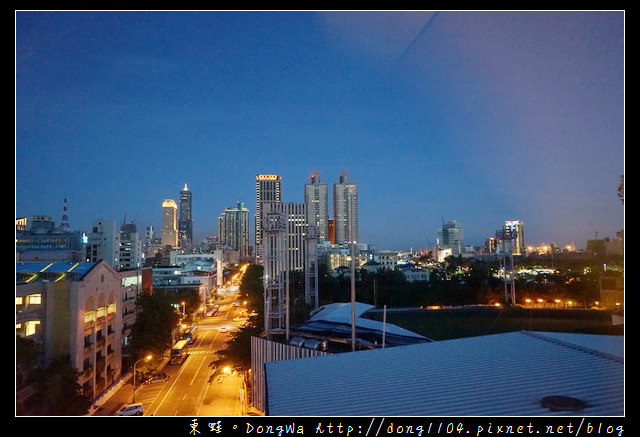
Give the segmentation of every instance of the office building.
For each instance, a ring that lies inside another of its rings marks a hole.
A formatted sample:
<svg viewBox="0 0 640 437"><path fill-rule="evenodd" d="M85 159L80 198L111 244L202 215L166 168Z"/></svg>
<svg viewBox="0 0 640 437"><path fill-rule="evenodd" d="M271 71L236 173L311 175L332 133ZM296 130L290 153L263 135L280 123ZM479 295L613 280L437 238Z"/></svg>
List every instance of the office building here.
<svg viewBox="0 0 640 437"><path fill-rule="evenodd" d="M263 233L262 230L262 221L265 208L269 208L273 211L275 210L275 206L281 202L281 176L273 174L260 174L256 176L256 204L255 227L255 243L257 251L262 244Z"/></svg>
<svg viewBox="0 0 640 437"><path fill-rule="evenodd" d="M307 220L309 225L316 227L318 242L329 241L329 224L328 201L328 189L327 184L321 183L319 174L313 171L310 183L305 184L304 202L307 210Z"/></svg>
<svg viewBox="0 0 640 437"><path fill-rule="evenodd" d="M345 171L339 177L339 181L333 185L335 240L336 244L346 244L358 242L359 238L358 215L358 184L348 181L348 176Z"/></svg>
<svg viewBox="0 0 640 437"><path fill-rule="evenodd" d="M436 230L436 240L438 247L438 251L443 250L450 249L453 256L457 256L462 253L463 243L463 226L454 220L450 220L444 223L440 229Z"/></svg>
<svg viewBox="0 0 640 437"><path fill-rule="evenodd" d="M50 216L42 215L32 216L31 223L25 218L16 221L16 260L24 262L38 261L67 262L77 262L84 261L86 256L87 235L83 232L70 230L66 227L56 225Z"/></svg>
<svg viewBox="0 0 640 437"><path fill-rule="evenodd" d="M193 231L192 208L192 195L186 183L185 183L184 187L179 194L179 210L178 233L178 238L180 247L186 250L190 250L193 245Z"/></svg>
<svg viewBox="0 0 640 437"><path fill-rule="evenodd" d="M502 232L503 249L504 253L509 253L513 255L525 255L526 251L524 224L522 221L516 220L510 220L505 222Z"/></svg>
<svg viewBox="0 0 640 437"><path fill-rule="evenodd" d="M218 219L218 232L219 244L225 248L239 252L241 258L247 257L249 252L249 246L248 242L249 238L248 219L249 215L248 210L243 202L237 202L236 207L227 207Z"/></svg>
<svg viewBox="0 0 640 437"><path fill-rule="evenodd" d="M162 219L161 242L162 246L178 247L177 217L177 205L175 201L171 199L165 199L162 204Z"/></svg>

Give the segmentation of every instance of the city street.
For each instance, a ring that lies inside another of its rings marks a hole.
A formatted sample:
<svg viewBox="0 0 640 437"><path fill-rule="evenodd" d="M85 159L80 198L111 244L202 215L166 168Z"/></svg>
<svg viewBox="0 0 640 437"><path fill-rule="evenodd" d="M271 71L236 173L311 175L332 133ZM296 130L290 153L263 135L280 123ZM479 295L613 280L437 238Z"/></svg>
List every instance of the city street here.
<svg viewBox="0 0 640 437"><path fill-rule="evenodd" d="M220 308L216 315L199 320L196 341L186 349L188 356L182 364L168 364L156 371L166 373L170 378L166 381L146 385L142 384L136 387L135 402L143 404L145 416L229 416L243 415L243 376L230 369L213 369L208 365L217 358L216 352L226 347L228 333L238 328L245 318L242 303L236 303L238 293L228 295L219 302ZM133 386L128 382L119 391L112 402L106 404L98 415L113 415L121 405L132 400Z"/></svg>

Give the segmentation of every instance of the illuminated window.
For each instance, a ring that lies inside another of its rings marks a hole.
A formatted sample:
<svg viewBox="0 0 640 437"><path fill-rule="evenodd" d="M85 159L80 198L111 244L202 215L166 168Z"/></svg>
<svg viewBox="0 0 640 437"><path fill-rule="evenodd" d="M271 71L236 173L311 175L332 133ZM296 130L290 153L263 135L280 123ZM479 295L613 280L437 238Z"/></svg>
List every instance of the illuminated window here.
<svg viewBox="0 0 640 437"><path fill-rule="evenodd" d="M96 317L99 319L105 316L105 307L101 307L97 309L96 313Z"/></svg>
<svg viewBox="0 0 640 437"><path fill-rule="evenodd" d="M28 296L28 304L36 304L38 305L42 303L42 301L41 294L33 294Z"/></svg>
<svg viewBox="0 0 640 437"><path fill-rule="evenodd" d="M28 336L36 334L37 328L40 324L40 320L35 320L33 321L27 321L25 324L25 336Z"/></svg>
<svg viewBox="0 0 640 437"><path fill-rule="evenodd" d="M16 297L16 305L23 305L23 297Z"/></svg>
<svg viewBox="0 0 640 437"><path fill-rule="evenodd" d="M109 304L107 308L107 313L110 314L115 313L116 311L116 305L114 302L113 304Z"/></svg>
<svg viewBox="0 0 640 437"><path fill-rule="evenodd" d="M95 321L95 311L88 311L84 313L84 323L90 323L94 321Z"/></svg>

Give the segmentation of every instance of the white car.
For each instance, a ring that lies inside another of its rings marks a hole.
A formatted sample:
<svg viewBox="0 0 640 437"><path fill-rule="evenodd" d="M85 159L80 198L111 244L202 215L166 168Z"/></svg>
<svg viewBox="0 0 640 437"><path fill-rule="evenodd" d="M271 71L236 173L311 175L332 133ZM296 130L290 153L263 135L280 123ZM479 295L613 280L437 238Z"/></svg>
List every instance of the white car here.
<svg viewBox="0 0 640 437"><path fill-rule="evenodd" d="M142 416L143 414L143 404L141 403L135 403L137 404L132 404L123 406L116 414L116 416Z"/></svg>

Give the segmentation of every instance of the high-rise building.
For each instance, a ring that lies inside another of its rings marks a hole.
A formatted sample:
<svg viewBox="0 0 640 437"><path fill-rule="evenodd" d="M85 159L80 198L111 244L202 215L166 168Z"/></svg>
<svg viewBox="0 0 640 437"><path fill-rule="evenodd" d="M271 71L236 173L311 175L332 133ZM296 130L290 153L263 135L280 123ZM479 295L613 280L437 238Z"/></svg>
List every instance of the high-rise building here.
<svg viewBox="0 0 640 437"><path fill-rule="evenodd" d="M178 233L179 245L184 249L190 249L193 244L193 231L192 208L192 195L186 183L185 183L184 187L179 194L179 210Z"/></svg>
<svg viewBox="0 0 640 437"><path fill-rule="evenodd" d="M329 240L329 231L328 227L329 223L328 204L328 191L327 184L320 183L320 177L317 172L313 172L311 176L311 182L305 185L304 201L307 209L307 221L309 225L316 227L318 241L320 242Z"/></svg>
<svg viewBox="0 0 640 437"><path fill-rule="evenodd" d="M227 207L218 219L218 232L219 244L239 252L239 257L248 257L249 242L248 210L243 202L237 202L236 207Z"/></svg>
<svg viewBox="0 0 640 437"><path fill-rule="evenodd" d="M255 227L255 241L256 249L262 245L262 221L265 208L272 208L271 211L275 211L275 206L281 202L281 176L273 174L260 174L256 176L256 204Z"/></svg>
<svg viewBox="0 0 640 437"><path fill-rule="evenodd" d="M502 234L503 249L505 253L510 253L513 255L523 255L526 253L526 249L524 227L524 222L517 220L510 220L505 222Z"/></svg>
<svg viewBox="0 0 640 437"><path fill-rule="evenodd" d="M444 223L441 228L436 230L436 241L439 249L451 249L452 255L457 256L462 253L463 241L463 226L454 220L449 220L448 222Z"/></svg>
<svg viewBox="0 0 640 437"><path fill-rule="evenodd" d="M281 203L278 209L282 214L286 221L286 236L285 240L286 252L286 265L289 271L295 270L302 271L305 265L305 239L307 228L307 218L306 205L303 203Z"/></svg>
<svg viewBox="0 0 640 437"><path fill-rule="evenodd" d="M346 244L359 241L358 199L358 184L348 181L348 176L346 172L342 172L339 177L339 181L333 185L334 218L335 224L335 234L336 244Z"/></svg>
<svg viewBox="0 0 640 437"><path fill-rule="evenodd" d="M92 231L89 236L89 244L87 256L89 262L96 262L103 260L109 264L113 269L119 269L120 265L120 233L115 220L94 220L92 224Z"/></svg>
<svg viewBox="0 0 640 437"><path fill-rule="evenodd" d="M162 219L161 242L162 246L178 247L177 217L177 205L175 201L171 199L165 199L162 204Z"/></svg>
<svg viewBox="0 0 640 437"><path fill-rule="evenodd" d="M138 233L136 225L133 223L123 223L120 228L120 243L119 266L119 270L134 269L140 268L143 263L143 259L142 242Z"/></svg>

